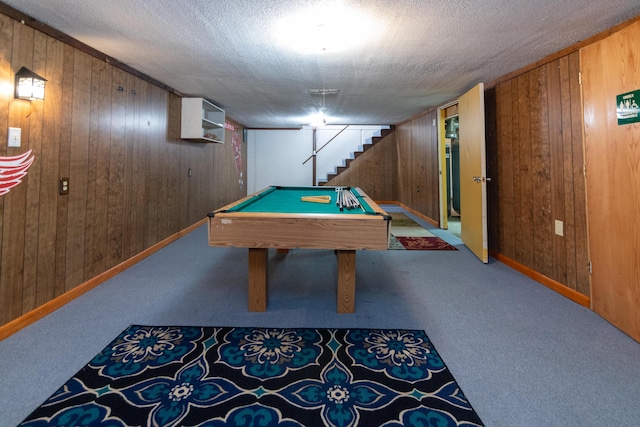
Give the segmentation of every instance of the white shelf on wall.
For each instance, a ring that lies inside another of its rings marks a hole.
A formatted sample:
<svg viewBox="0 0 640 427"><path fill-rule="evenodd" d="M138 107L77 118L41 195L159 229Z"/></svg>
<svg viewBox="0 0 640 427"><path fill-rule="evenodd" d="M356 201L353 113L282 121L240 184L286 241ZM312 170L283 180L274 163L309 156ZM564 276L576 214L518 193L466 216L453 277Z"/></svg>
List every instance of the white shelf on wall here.
<svg viewBox="0 0 640 427"><path fill-rule="evenodd" d="M181 138L184 139L216 143L224 143L225 135L225 111L203 98L182 98L181 127Z"/></svg>

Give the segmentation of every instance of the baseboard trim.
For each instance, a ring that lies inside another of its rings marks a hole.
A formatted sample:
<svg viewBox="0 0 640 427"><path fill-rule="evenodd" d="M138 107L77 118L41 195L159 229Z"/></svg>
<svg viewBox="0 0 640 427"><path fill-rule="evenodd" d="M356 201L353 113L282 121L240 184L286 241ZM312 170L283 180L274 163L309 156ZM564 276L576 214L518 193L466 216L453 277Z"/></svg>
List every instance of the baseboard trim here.
<svg viewBox="0 0 640 427"><path fill-rule="evenodd" d="M57 297L39 307L4 325L0 326L0 341L12 335L22 329L37 321L104 282L146 258L164 247L196 229L207 222L207 217L181 231L170 236L106 271Z"/></svg>
<svg viewBox="0 0 640 427"><path fill-rule="evenodd" d="M555 291L578 304L587 308L591 308L591 302L590 297L582 294L552 279L501 254L495 252L491 252L490 255L495 259L551 289Z"/></svg>
<svg viewBox="0 0 640 427"><path fill-rule="evenodd" d="M404 204L399 202L394 203L398 205L400 205L399 206L415 215L434 226L439 228L440 226L439 222L422 214L419 212Z"/></svg>
<svg viewBox="0 0 640 427"><path fill-rule="evenodd" d="M580 305L591 309L591 301L590 297L582 294L570 288L565 285L550 278L503 255L494 251L490 251L490 256L515 270L536 281L562 295ZM420 213L400 202L396 201L385 201L383 202L376 202L380 204L392 204L397 205L435 226L440 227L438 222Z"/></svg>

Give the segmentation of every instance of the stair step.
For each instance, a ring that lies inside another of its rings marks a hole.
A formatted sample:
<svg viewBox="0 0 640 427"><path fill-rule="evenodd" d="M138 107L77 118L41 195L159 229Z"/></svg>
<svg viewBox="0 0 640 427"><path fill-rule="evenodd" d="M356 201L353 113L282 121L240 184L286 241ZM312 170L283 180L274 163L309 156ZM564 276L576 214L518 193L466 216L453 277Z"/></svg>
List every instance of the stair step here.
<svg viewBox="0 0 640 427"><path fill-rule="evenodd" d="M351 158L344 159L344 165L340 166L337 166L335 172L327 174L326 181L318 181L318 185L325 185L334 178L349 168L351 162L357 158L374 145L382 140L387 136L392 133L395 127L391 125L389 129L380 129L380 136L375 136L368 138L366 142L360 147L360 151L356 151L351 154Z"/></svg>

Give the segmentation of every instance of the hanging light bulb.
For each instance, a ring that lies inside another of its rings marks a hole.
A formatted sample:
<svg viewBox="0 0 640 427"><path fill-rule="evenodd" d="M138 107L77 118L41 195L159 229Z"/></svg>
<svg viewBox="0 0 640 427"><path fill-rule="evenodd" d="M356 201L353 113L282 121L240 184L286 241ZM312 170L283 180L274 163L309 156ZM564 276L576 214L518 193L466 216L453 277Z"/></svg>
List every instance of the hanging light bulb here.
<svg viewBox="0 0 640 427"><path fill-rule="evenodd" d="M327 118L324 112L325 111L320 111L319 113L313 116L310 124L309 125L313 127L318 127L325 126L327 122Z"/></svg>
<svg viewBox="0 0 640 427"><path fill-rule="evenodd" d="M309 125L313 127L326 126L328 119L326 113L326 94L336 95L340 92L336 89L326 89L326 77L323 71L323 88L319 89L309 90L312 95L322 95L322 104L320 109L318 113L313 116L310 124Z"/></svg>

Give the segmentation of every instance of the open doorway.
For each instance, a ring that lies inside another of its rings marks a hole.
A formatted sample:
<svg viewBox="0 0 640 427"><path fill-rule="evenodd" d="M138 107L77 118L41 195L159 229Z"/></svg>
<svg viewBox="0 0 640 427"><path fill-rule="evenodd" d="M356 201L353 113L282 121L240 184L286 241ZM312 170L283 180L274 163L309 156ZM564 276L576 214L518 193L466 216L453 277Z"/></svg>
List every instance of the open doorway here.
<svg viewBox="0 0 640 427"><path fill-rule="evenodd" d="M461 236L461 219L460 192L460 157L458 127L459 129L458 115L456 114L445 118L445 154L447 183L446 194L447 205L446 203L447 228L450 233L460 238Z"/></svg>
<svg viewBox="0 0 640 427"><path fill-rule="evenodd" d="M440 193L440 226L461 239L461 217L459 152L459 129L458 102L454 101L438 108L439 136Z"/></svg>
<svg viewBox="0 0 640 427"><path fill-rule="evenodd" d="M491 179L486 177L486 158L484 116L484 84L480 83L455 101L438 108L439 133L440 217L441 228L454 232L454 227L460 224L459 235L463 243L484 263L488 263L487 217L486 184ZM457 157L455 151L456 144L459 149ZM464 221L462 216L464 210Z"/></svg>

